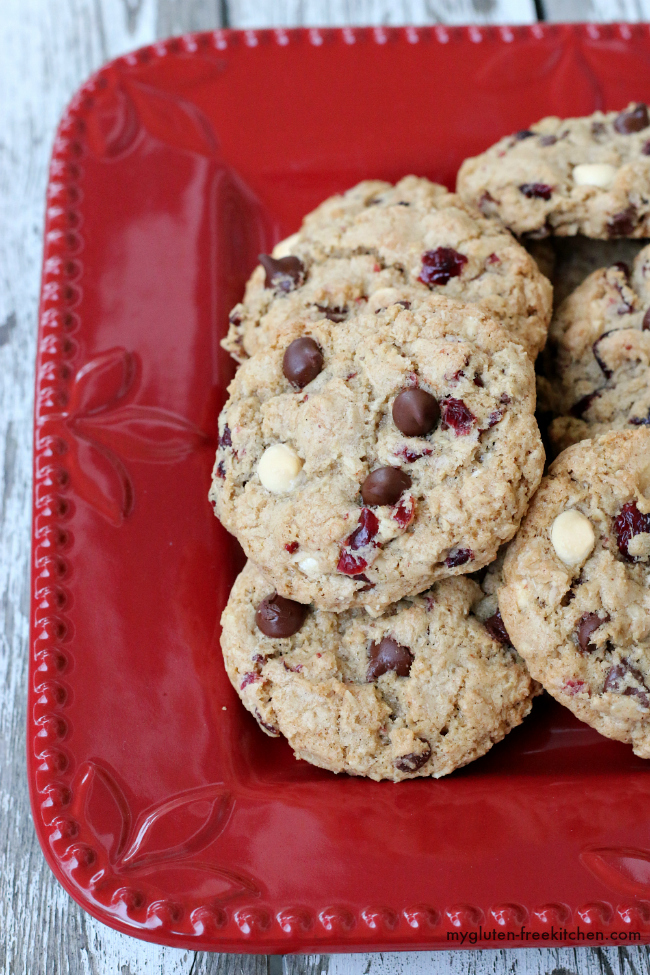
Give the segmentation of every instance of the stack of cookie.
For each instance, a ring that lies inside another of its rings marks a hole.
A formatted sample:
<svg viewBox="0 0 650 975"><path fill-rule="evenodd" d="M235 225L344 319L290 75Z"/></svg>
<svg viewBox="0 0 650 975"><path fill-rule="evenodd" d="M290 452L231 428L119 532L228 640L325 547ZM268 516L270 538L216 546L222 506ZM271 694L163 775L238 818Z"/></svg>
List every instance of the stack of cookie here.
<svg viewBox="0 0 650 975"><path fill-rule="evenodd" d="M239 540L250 560L235 584L223 618L222 647L228 673L243 702L269 735L285 734L297 756L334 771L398 780L419 775L442 775L484 753L527 715L538 688L492 613L485 615L485 592L467 575L489 565L516 531L543 473L544 453L535 417L534 358L544 344L551 311L551 288L528 253L501 224L428 180L408 177L396 185L370 181L326 202L307 218L300 232L261 260L248 285L243 303L233 310L226 346L241 363L219 422L220 435L211 494L217 516Z"/></svg>
<svg viewBox="0 0 650 975"><path fill-rule="evenodd" d="M516 233L541 238L570 238L557 245L556 291L563 293L576 274L587 277L564 297L553 316L540 384L545 411L551 418L547 440L556 458L535 497L515 541L508 548L497 597L504 625L533 675L555 698L604 735L632 744L636 754L650 759L650 388L650 247L637 240L650 235L650 117L645 104L632 104L623 111L570 120L548 118L502 141L477 158L466 160L458 176L459 195L502 220Z"/></svg>
<svg viewBox="0 0 650 975"><path fill-rule="evenodd" d="M527 249L510 232L538 237L593 232L600 212L602 234L642 232L644 187L613 214L625 186L638 186L639 178L612 179L616 191L590 185L605 165L638 168L630 143L614 148L600 134L585 148L586 120L546 120L462 165L458 195L415 176L397 183L366 182L326 202L306 218L300 231L260 259L223 344L240 364L219 422L219 441L210 496L222 524L237 537L250 560L236 582L223 615L222 649L230 680L264 732L287 737L297 757L331 770L389 780L443 775L483 754L527 716L541 683L604 733L631 740L634 714L650 711L639 654L627 645L643 638L645 567L650 548L650 500L642 456L650 457L646 430L609 434L565 451L541 484L545 454L535 416L535 359L545 344L552 309L552 287ZM556 352L542 386L548 408L556 411L549 435L556 447L623 426L588 411L606 395L596 386L584 336L588 313L578 323L569 310L585 303L569 297L551 325ZM605 337L592 355L610 370L609 419L624 415L619 399L641 389L640 371L621 366L631 343ZM643 344L643 255L620 295L612 271L612 288L630 307L637 349ZM617 716L615 722L587 717L598 679ZM584 283L586 301L602 301L602 334L616 327L602 288ZM594 122L638 143L635 124L599 114ZM578 418L572 410L574 391L591 398ZM634 207L634 228L617 218Z"/></svg>

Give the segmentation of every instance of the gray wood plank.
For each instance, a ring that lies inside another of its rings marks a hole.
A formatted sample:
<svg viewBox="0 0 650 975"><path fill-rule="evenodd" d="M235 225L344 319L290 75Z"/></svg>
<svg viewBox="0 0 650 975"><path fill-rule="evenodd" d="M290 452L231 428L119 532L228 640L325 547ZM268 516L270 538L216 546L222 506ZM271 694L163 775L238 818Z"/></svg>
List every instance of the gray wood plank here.
<svg viewBox="0 0 650 975"><path fill-rule="evenodd" d="M451 24L468 23L533 23L536 19L534 0L228 0L231 27L256 28L279 26L327 26L363 24L420 24L443 23Z"/></svg>
<svg viewBox="0 0 650 975"><path fill-rule="evenodd" d="M563 22L590 21L606 22L621 21L635 22L650 19L650 0L541 0L545 19L549 21Z"/></svg>

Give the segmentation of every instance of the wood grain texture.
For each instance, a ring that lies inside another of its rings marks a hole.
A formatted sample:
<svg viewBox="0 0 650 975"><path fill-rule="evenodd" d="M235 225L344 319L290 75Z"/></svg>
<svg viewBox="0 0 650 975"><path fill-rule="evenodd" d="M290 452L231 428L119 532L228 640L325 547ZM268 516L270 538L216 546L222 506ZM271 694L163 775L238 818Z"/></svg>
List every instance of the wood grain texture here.
<svg viewBox="0 0 650 975"><path fill-rule="evenodd" d="M541 0L545 19L552 21L574 22L583 20L604 22L609 21L638 21L650 19L650 0Z"/></svg>
<svg viewBox="0 0 650 975"><path fill-rule="evenodd" d="M47 164L55 126L65 104L82 81L105 60L164 35L231 24L236 27L311 24L474 22L526 22L535 19L533 0L197 0L0 0L0 93L0 370L0 449L3 461L0 509L0 801L3 828L0 846L0 971L6 975L282 975L361 975L457 973L532 975L650 975L647 949L490 951L286 957L283 963L276 957L191 953L149 945L115 932L90 918L63 892L46 865L32 828L24 767L29 596L28 567L30 536L33 370ZM548 19L637 19L650 16L650 0L545 0Z"/></svg>
<svg viewBox="0 0 650 975"><path fill-rule="evenodd" d="M536 19L534 0L229 0L231 26L251 28L304 25L379 24L391 25L409 23L418 25L438 22L451 24L470 23L533 23Z"/></svg>

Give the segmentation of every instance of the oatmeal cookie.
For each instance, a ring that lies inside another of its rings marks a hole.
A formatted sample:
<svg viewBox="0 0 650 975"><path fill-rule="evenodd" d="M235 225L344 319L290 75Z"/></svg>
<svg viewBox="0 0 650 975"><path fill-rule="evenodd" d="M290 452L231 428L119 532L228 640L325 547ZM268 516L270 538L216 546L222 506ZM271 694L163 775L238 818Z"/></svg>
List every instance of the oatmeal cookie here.
<svg viewBox="0 0 650 975"><path fill-rule="evenodd" d="M406 594L422 591L441 577L474 571L494 559L500 545L512 537L541 478L544 454L534 414L535 390L533 367L521 346L475 306L417 292L395 302L392 288L369 299L367 310L345 329L330 320L292 317L266 348L241 366L229 388L230 397L219 420L220 437L210 494L217 516L274 583L281 595L336 612L362 604L375 614Z"/></svg>
<svg viewBox="0 0 650 975"><path fill-rule="evenodd" d="M408 176L395 185L378 181L365 181L340 196L331 197L305 218L301 231L279 244L271 255L265 255L247 285L244 299L230 314L230 329L223 345L239 362L265 347L280 326L294 315L314 321L325 319L346 323L369 297L382 288L408 286L427 294L429 290L473 304L497 319L534 358L544 344L552 305L552 288L530 255L497 220L488 219L448 190L425 179Z"/></svg>
<svg viewBox="0 0 650 975"><path fill-rule="evenodd" d="M505 586L498 591L498 602L507 631L534 678L574 714L606 736L632 744L635 754L650 759L650 431L643 429L622 433L610 433L568 448L551 466L514 541L509 547L504 566Z"/></svg>
<svg viewBox="0 0 650 975"><path fill-rule="evenodd" d="M228 675L240 698L266 734L286 736L297 757L332 771L396 781L423 776L440 777L484 754L527 716L538 688L515 651L496 640L470 610L481 591L468 577L442 581L425 594L400 601L374 620L361 609L332 614L278 597L273 586L250 561L237 579L222 617L222 649Z"/></svg>
<svg viewBox="0 0 650 975"><path fill-rule="evenodd" d="M552 385L556 396L556 412L562 414L550 425L549 438L556 452L582 439L597 436L610 430L622 430L650 424L650 246L646 246L635 257L631 272L625 263L620 262L594 272L561 304L552 321L549 339L550 346L555 352L555 366L558 382Z"/></svg>
<svg viewBox="0 0 650 975"><path fill-rule="evenodd" d="M515 234L571 236L580 233L593 238L650 237L650 118L646 104L633 102L622 112L596 112L589 117L564 119L548 116L527 129L504 138L480 155L464 161L458 173L457 192L466 202L476 204L486 216L498 216Z"/></svg>

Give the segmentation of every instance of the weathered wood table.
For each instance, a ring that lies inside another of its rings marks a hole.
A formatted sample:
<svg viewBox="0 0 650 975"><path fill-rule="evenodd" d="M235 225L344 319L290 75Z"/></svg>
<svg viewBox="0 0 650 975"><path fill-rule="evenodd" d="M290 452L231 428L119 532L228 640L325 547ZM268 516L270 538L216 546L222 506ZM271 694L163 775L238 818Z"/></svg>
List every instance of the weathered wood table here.
<svg viewBox="0 0 650 975"><path fill-rule="evenodd" d="M154 975L198 975L226 972L320 975L468 972L633 975L650 974L650 950L643 948L556 949L280 957L220 955L187 952L150 945L112 931L86 915L59 886L43 859L31 822L24 764L28 645L32 395L45 187L48 160L56 122L71 94L102 62L163 36L219 26L246 27L399 23L525 23L537 20L650 20L650 0L0 0L0 372L0 443L4 451L0 522L2 553L0 561L0 766L0 806L3 824L0 846L0 969L8 975Z"/></svg>

